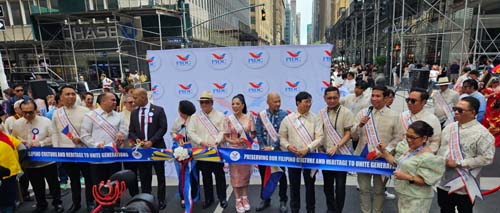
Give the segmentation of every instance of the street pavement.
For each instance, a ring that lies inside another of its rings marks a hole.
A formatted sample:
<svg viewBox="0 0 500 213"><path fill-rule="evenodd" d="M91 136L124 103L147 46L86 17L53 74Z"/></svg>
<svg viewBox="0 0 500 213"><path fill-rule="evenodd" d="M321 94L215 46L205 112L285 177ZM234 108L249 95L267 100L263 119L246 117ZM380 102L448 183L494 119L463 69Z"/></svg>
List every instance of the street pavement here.
<svg viewBox="0 0 500 213"><path fill-rule="evenodd" d="M481 190L487 190L500 185L500 148L496 148L496 153L493 164L482 169ZM360 212L360 202L359 193L356 188L356 177L349 175L347 180L346 197L344 212ZM184 211L180 206L179 200L177 196L177 180L174 178L167 178L167 208L160 212L179 213ZM484 200L477 200L474 208L474 212L484 213L496 212L500 212L500 205L497 204L500 199L500 192L497 192L484 197ZM200 201L194 205L193 212L235 212L234 198L231 186L227 186L227 193L229 206L225 209L220 208L217 201L209 209L201 209L204 200L202 192ZM255 212L255 207L260 203L260 178L256 177L252 177L249 189L249 198L252 208L250 212ZM318 179L316 182L315 194L316 198L316 212L326 212L326 205L323 191L322 180ZM408 92L398 91L395 102L391 108L399 112L407 109L404 99ZM271 206L262 213L279 212L279 200L278 193L274 192L272 200ZM397 211L397 200L386 200L384 207L384 212L392 213ZM35 201L22 203L19 207L18 212L30 212L34 209ZM71 206L71 194L68 189L64 194L63 199L63 203L66 209ZM305 189L302 183L301 202L301 212L305 212ZM439 208L437 204L437 198L434 198L430 213L439 212ZM122 198L122 207L130 197L127 192ZM394 194L394 190L392 180L388 185L388 190ZM153 178L153 184L155 185L156 178ZM154 187L152 192L156 192L156 187ZM83 209L78 212L87 212ZM231 183L228 179L227 183Z"/></svg>

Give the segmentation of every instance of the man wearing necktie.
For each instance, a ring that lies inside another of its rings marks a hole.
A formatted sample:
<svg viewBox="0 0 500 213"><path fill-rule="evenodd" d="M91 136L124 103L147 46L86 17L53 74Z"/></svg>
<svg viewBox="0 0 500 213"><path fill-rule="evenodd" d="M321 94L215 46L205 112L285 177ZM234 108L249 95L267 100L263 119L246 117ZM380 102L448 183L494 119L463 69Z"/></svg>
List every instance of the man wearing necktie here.
<svg viewBox="0 0 500 213"><path fill-rule="evenodd" d="M143 148L148 149L152 147L157 148L166 148L165 142L163 137L167 131L167 119L163 108L152 104L148 102L147 92L144 88L139 88L134 91L133 96L135 105L139 107L131 113L129 129L129 139L133 140L135 143L139 143ZM152 168L153 166L157 175L158 189L157 195L159 202L159 206L161 210L166 208L165 198L166 194L166 188L164 162L160 161L158 162L143 162L139 167L139 171L141 183L141 189L142 193L151 193L152 189Z"/></svg>

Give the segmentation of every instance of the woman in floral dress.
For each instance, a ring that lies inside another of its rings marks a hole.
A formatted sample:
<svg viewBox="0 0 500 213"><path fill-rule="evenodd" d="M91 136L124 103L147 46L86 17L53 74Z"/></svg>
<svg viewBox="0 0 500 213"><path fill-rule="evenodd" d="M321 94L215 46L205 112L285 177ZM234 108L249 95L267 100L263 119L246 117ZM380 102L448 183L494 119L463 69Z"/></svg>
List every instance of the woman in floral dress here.
<svg viewBox="0 0 500 213"><path fill-rule="evenodd" d="M227 141L230 148L245 149L249 149L248 144L255 136L255 126L252 117L247 114L247 109L244 97L241 93L232 98L232 106L233 114L225 118L224 125L224 139ZM248 187L252 169L252 165L245 165L229 164L230 178L236 200L236 209L238 213L241 213L250 210L250 205L248 199Z"/></svg>
<svg viewBox="0 0 500 213"><path fill-rule="evenodd" d="M383 143L378 144L378 148L382 153L384 158L397 168L394 172L395 182L395 188L398 198L398 209L400 213L409 212L429 212L432 202L434 194L433 187L441 178L445 170L445 161L443 157L434 155L432 151L426 144L428 140L433 134L433 129L430 125L423 121L416 121L409 126L406 135L406 140L404 140L397 145L394 156L387 151Z"/></svg>

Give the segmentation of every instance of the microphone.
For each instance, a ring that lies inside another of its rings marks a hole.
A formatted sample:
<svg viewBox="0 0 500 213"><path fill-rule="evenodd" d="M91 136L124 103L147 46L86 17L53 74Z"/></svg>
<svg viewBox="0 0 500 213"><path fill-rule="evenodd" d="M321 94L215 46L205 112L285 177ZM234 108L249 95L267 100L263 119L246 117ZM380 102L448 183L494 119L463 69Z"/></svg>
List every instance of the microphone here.
<svg viewBox="0 0 500 213"><path fill-rule="evenodd" d="M369 106L367 113L367 117L368 116L372 113L373 109L373 106Z"/></svg>
<svg viewBox="0 0 500 213"><path fill-rule="evenodd" d="M373 106L369 106L367 112L366 116L368 116L372 113L373 109ZM360 123L359 126L359 127L363 127L365 124L364 123Z"/></svg>

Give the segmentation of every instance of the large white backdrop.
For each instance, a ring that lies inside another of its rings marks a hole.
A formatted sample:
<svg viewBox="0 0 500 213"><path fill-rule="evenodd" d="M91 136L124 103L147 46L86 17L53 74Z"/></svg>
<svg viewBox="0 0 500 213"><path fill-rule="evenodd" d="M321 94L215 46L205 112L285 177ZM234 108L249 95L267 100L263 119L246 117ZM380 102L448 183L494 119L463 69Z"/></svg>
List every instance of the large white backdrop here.
<svg viewBox="0 0 500 213"><path fill-rule="evenodd" d="M257 46L237 47L180 49L148 51L147 56L151 75L153 99L154 103L163 107L166 111L169 129L178 115L178 104L180 100L191 100L196 106L198 112L200 109L197 100L202 91L211 91L214 97L214 108L227 114L231 114L231 98L240 93L245 96L247 107L250 113L254 114L267 108L266 97L269 92L278 92L281 96L283 110L295 111L295 95L301 91L307 91L312 95L313 99L312 111L316 113L325 105L322 99L324 90L329 84L332 45L325 44L323 45L295 46ZM175 176L174 168L169 166L166 176ZM167 147L172 146L170 137L167 133L166 138Z"/></svg>

